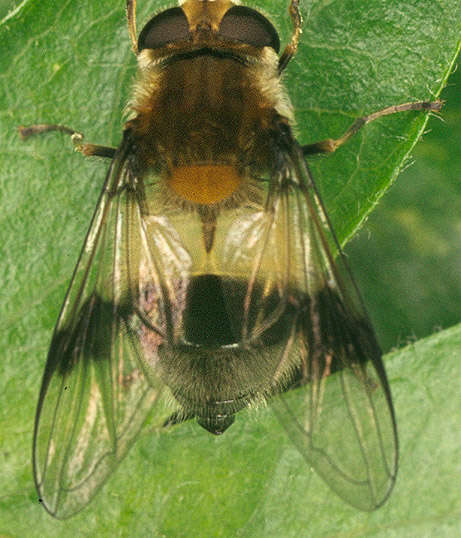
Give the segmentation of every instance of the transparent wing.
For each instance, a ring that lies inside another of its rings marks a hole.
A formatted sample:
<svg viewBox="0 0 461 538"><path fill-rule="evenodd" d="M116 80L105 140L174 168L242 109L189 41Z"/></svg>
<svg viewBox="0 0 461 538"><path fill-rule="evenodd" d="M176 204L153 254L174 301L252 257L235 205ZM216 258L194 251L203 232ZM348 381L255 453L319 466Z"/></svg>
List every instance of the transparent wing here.
<svg viewBox="0 0 461 538"><path fill-rule="evenodd" d="M94 215L53 336L43 379L37 411L34 438L34 470L36 485L45 508L56 517L65 518L81 510L91 499L126 453L147 418L160 391L154 382L148 383L143 370L135 334L130 325L130 314L133 310L137 264L145 243L139 195L133 187L127 162L128 143L124 140L112 163Z"/></svg>
<svg viewBox="0 0 461 538"><path fill-rule="evenodd" d="M338 495L355 507L364 510L372 510L384 503L392 488L396 477L398 446L395 420L390 392L377 341L356 287L347 266L309 172L298 147L294 147L292 155L288 157L288 180L280 195L280 222L286 221L289 232L289 261L295 285L291 287L291 301L297 304L298 314L293 337L288 340L280 362L288 360L296 365L292 389L273 399L274 410L297 447L308 462Z"/></svg>

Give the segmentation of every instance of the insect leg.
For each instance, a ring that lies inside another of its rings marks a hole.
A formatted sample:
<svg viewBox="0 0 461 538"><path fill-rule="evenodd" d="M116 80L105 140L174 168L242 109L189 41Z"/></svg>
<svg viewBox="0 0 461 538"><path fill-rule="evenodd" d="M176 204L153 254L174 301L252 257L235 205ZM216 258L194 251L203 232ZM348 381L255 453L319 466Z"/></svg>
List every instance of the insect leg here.
<svg viewBox="0 0 461 538"><path fill-rule="evenodd" d="M136 0L127 0L126 9L127 15L128 29L133 51L137 56L138 52L137 41L136 18Z"/></svg>
<svg viewBox="0 0 461 538"><path fill-rule="evenodd" d="M291 0L289 8L289 11L293 26L293 30L291 40L285 48L279 60L278 70L280 74L286 67L291 59L296 53L301 32L302 32L302 17L299 8L299 0Z"/></svg>
<svg viewBox="0 0 461 538"><path fill-rule="evenodd" d="M195 417L194 413L186 412L179 410L170 415L164 422L162 426L164 428L176 425L191 420Z"/></svg>
<svg viewBox="0 0 461 538"><path fill-rule="evenodd" d="M315 143L302 146L304 156L320 153L332 153L345 143L361 129L365 125L381 117L405 111L414 111L425 110L431 112L437 112L442 108L443 102L438 100L433 102L429 101L423 101L406 103L398 105L391 106L371 114L360 117L350 126L342 136L336 139L329 138Z"/></svg>
<svg viewBox="0 0 461 538"><path fill-rule="evenodd" d="M70 135L76 151L80 152L86 156L98 156L113 159L117 148L86 143L82 143L83 135L77 131L64 125L52 124L34 124L36 125L25 126L27 127L21 126L18 129L20 135L23 140L35 135L53 131L59 131L64 133Z"/></svg>

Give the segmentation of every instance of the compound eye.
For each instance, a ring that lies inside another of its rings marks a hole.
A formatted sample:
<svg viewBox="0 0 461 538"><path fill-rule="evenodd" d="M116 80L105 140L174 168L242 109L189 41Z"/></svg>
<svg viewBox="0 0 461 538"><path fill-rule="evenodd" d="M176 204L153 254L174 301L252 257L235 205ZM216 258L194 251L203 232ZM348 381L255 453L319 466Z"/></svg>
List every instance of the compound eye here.
<svg viewBox="0 0 461 538"><path fill-rule="evenodd" d="M226 12L219 27L218 36L225 39L236 41L260 48L268 46L279 52L280 46L280 41L277 32L271 23L262 15L255 10L242 6L234 6Z"/></svg>
<svg viewBox="0 0 461 538"><path fill-rule="evenodd" d="M153 17L145 26L139 35L138 44L138 50L149 49L155 49L163 47L167 44L189 40L191 36L187 19L182 9L177 7L167 10Z"/></svg>

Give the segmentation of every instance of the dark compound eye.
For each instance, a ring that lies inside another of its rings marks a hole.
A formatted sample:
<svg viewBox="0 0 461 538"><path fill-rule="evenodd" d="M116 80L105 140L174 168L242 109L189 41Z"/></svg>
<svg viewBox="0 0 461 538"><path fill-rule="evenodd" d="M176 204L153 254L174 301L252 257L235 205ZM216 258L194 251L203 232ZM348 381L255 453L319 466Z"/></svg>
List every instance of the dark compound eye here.
<svg viewBox="0 0 461 538"><path fill-rule="evenodd" d="M252 9L242 6L235 6L228 10L222 20L219 28L218 37L241 42L257 47L261 47L269 46L279 53L280 45L280 41L277 32L273 26L263 15Z"/></svg>
<svg viewBox="0 0 461 538"><path fill-rule="evenodd" d="M190 37L189 27L187 19L182 9L178 7L167 10L157 15L149 21L143 29L139 36L138 43L138 50L160 48L169 43L181 41L187 41Z"/></svg>

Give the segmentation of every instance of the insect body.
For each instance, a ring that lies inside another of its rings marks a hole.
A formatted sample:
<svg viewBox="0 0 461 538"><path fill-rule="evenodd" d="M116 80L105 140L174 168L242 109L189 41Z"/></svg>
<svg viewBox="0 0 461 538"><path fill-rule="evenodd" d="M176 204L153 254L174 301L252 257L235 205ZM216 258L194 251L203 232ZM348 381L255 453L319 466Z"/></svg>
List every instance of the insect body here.
<svg viewBox="0 0 461 538"><path fill-rule="evenodd" d="M304 154L333 150L359 128L356 124L342 139L301 147L292 136L292 109L279 77L297 47L301 21L296 0L289 5L294 28L292 40L279 58L279 38L271 23L258 12L227 0L189 0L154 17L136 38L134 2L128 2L129 30L140 67L121 144L117 149L85 144L79 146L84 153L113 159L52 339L38 404L34 446L34 470L38 491L47 511L58 517L68 517L84 507L123 457L149 415L157 414L161 424L169 425L193 418L211 433L220 434L230 427L238 411L268 400L302 455L339 495L356 507L370 511L385 501L394 483L397 466L397 438L391 396L375 337L305 162ZM60 126L42 125L31 128L31 132L58 129L72 131ZM400 108L430 108L426 102ZM394 106L379 115L398 111Z"/></svg>

